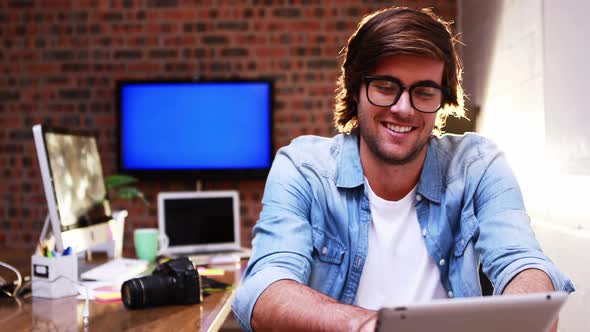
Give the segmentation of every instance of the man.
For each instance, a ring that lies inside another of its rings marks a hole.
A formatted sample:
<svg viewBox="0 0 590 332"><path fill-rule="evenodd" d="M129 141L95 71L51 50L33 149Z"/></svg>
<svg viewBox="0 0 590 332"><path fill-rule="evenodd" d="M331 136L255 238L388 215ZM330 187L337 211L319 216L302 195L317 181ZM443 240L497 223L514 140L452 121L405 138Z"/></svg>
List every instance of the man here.
<svg viewBox="0 0 590 332"><path fill-rule="evenodd" d="M482 295L477 271L480 264L493 285L495 294L522 293L560 290L573 291L572 284L542 252L530 228L518 185L501 152L489 141L476 134L439 136L447 114L463 115L463 96L460 84L461 68L449 24L427 11L415 11L403 8L389 8L370 15L362 20L346 46L335 113L335 123L341 134L332 138L300 137L278 152L267 180L260 219L254 229L253 254L233 305L234 312L245 330L374 330L377 308L427 300Z"/></svg>

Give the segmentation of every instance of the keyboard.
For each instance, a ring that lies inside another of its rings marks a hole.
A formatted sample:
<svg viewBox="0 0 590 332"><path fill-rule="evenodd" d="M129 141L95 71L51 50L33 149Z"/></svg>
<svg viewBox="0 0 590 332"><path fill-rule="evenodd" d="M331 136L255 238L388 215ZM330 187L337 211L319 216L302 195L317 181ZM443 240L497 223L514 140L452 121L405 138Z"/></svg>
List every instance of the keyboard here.
<svg viewBox="0 0 590 332"><path fill-rule="evenodd" d="M235 250L217 251L208 253L192 254L187 255L191 261L195 265L219 265L239 263L243 259L249 258L251 255L251 249L243 248L240 250Z"/></svg>
<svg viewBox="0 0 590 332"><path fill-rule="evenodd" d="M122 258L118 258L109 261L103 264L93 268L85 272L81 273L80 278L83 280L106 281L124 281L136 277L144 272L148 266L148 262L136 259Z"/></svg>

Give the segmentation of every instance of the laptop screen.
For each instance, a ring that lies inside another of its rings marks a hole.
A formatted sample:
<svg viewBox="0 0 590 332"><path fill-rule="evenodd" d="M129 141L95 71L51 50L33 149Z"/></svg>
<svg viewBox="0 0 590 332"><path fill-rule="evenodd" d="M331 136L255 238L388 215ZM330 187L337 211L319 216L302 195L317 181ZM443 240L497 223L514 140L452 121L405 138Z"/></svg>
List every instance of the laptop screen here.
<svg viewBox="0 0 590 332"><path fill-rule="evenodd" d="M232 198L228 197L204 198L189 198L167 199L164 205L164 212L166 223L166 233L169 239L169 245L174 246L208 244L212 244L234 242Z"/></svg>
<svg viewBox="0 0 590 332"><path fill-rule="evenodd" d="M195 253L216 250L229 250L238 249L240 245L239 230L239 196L237 191L199 191L195 192L174 192L158 193L158 215L160 231L164 233L168 239L168 246L165 251L172 253L195 252Z"/></svg>

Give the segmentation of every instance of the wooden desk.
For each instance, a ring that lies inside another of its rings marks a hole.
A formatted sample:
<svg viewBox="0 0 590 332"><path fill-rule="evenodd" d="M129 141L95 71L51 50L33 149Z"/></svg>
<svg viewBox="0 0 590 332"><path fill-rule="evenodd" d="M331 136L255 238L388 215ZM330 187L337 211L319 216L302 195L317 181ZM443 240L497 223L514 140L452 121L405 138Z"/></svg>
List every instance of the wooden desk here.
<svg viewBox="0 0 590 332"><path fill-rule="evenodd" d="M12 298L0 298L0 330L7 331L73 331L77 330L100 331L140 330L159 331L217 331L226 319L229 313L235 290L213 293L205 298L201 304L186 306L182 305L168 306L138 310L127 310L121 302L111 303L102 303L90 300L89 313L89 327L83 327L83 311L84 301L71 297L53 300L30 297L30 294L18 304ZM26 257L21 253L12 250L0 253L0 260L15 266L23 273L30 276L30 256ZM234 271L227 271L223 277L215 277L221 281L237 285L241 273L240 264L228 267ZM2 275L11 276L2 272Z"/></svg>

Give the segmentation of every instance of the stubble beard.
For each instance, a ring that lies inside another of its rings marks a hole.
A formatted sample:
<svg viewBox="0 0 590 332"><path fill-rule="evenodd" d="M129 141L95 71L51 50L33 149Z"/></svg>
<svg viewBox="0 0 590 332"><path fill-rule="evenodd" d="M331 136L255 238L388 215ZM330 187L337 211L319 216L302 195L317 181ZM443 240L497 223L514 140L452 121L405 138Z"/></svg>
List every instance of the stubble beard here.
<svg viewBox="0 0 590 332"><path fill-rule="evenodd" d="M363 121L359 121L359 134L372 154L380 160L391 165L402 165L407 164L415 160L420 154L428 143L430 136L428 136L418 141L416 145L403 157L395 156L388 152L385 146L379 143L379 140L376 133L372 133L370 129L365 125Z"/></svg>

